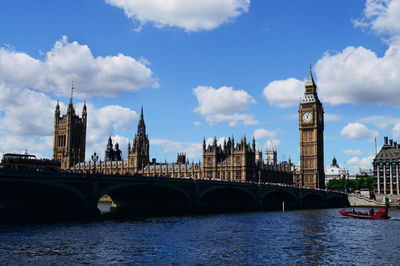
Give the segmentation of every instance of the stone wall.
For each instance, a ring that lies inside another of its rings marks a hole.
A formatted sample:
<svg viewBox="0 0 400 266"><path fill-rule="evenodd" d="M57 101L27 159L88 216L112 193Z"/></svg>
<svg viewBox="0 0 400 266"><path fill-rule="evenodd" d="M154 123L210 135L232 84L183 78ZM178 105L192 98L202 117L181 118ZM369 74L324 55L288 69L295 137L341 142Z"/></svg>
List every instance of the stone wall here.
<svg viewBox="0 0 400 266"><path fill-rule="evenodd" d="M383 201L378 201L372 200L367 197L364 197L360 195L356 194L348 194L348 199L351 207L384 207L384 204L381 202Z"/></svg>

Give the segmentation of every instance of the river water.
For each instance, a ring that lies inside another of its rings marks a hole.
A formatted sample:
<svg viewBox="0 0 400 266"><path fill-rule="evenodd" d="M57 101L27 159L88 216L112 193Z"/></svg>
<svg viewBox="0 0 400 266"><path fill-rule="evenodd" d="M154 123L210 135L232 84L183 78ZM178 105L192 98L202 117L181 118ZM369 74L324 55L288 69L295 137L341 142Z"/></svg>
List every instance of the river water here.
<svg viewBox="0 0 400 266"><path fill-rule="evenodd" d="M163 264L192 265L196 264L217 265L231 264L238 265L287 264L359 264L366 265L389 264L398 265L400 258L400 210L390 209L390 220L362 220L344 217L339 214L337 209L322 209L279 212L262 212L210 215L117 220L109 220L89 222L63 222L44 224L24 224L0 225L0 265L8 265L93 264Z"/></svg>

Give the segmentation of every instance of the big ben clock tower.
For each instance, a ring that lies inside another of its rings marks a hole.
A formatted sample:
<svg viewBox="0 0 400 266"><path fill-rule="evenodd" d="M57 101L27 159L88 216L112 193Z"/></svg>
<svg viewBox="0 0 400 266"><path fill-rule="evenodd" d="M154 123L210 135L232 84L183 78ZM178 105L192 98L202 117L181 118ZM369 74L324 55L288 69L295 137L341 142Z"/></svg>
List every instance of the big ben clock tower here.
<svg viewBox="0 0 400 266"><path fill-rule="evenodd" d="M314 82L310 65L310 73L307 81L305 85L305 94L300 103L299 112L300 149L300 171L301 185L313 188L325 188L324 162L323 142L324 120L324 113L322 104L318 98L317 93L317 88Z"/></svg>

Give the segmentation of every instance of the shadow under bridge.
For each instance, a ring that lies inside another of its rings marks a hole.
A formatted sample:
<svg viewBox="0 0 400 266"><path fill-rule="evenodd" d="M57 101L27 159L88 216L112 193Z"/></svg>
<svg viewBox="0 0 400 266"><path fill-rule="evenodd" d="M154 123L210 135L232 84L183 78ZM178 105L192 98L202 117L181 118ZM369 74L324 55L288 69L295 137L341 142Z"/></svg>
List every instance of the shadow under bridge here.
<svg viewBox="0 0 400 266"><path fill-rule="evenodd" d="M262 195L262 209L267 210L280 210L284 207L286 209L298 209L300 206L300 202L297 195L294 193L289 191L279 190L269 190Z"/></svg>
<svg viewBox="0 0 400 266"><path fill-rule="evenodd" d="M231 186L233 187L213 187L207 188L200 192L199 197L199 206L200 210L217 211L233 211L248 210L257 209L257 202L255 194L250 190L246 188L237 187Z"/></svg>
<svg viewBox="0 0 400 266"><path fill-rule="evenodd" d="M99 199L106 194L110 196L117 208L121 212L126 212L134 215L137 214L157 215L162 214L169 214L187 212L192 211L192 198L188 191L176 185L164 184L134 183L126 183L124 184L117 184L106 188L99 192L98 199Z"/></svg>

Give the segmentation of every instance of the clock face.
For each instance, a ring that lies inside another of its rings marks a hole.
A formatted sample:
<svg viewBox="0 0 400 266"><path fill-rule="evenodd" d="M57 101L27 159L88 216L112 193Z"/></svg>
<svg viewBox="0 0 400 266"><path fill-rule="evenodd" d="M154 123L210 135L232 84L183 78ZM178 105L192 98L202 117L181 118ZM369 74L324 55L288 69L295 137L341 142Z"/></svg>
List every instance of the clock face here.
<svg viewBox="0 0 400 266"><path fill-rule="evenodd" d="M303 118L302 116L304 122L308 123L312 121L312 113L308 112L307 112L303 114Z"/></svg>

